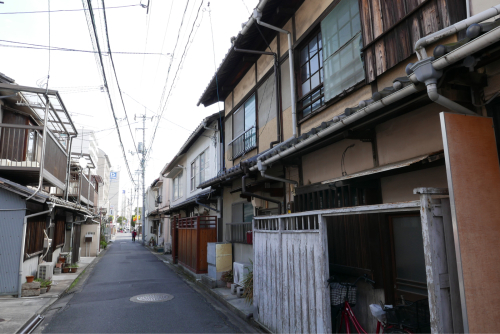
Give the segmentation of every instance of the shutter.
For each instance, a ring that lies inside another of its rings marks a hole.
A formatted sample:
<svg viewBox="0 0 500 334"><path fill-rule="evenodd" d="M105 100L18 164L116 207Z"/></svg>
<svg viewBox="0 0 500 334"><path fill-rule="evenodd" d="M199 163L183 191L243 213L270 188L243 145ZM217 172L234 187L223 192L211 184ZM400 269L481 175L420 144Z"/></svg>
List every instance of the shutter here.
<svg viewBox="0 0 500 334"><path fill-rule="evenodd" d="M362 42L358 0L342 0L321 23L324 65L324 78L325 100L328 101L364 79L365 75L361 56L360 47Z"/></svg>

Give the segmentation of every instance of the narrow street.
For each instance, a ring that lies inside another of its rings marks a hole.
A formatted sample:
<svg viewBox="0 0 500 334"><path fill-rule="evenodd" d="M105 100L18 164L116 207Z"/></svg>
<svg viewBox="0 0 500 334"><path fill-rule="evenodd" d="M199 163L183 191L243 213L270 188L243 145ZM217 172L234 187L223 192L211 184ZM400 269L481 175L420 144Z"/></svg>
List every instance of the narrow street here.
<svg viewBox="0 0 500 334"><path fill-rule="evenodd" d="M170 269L160 260L138 242L131 242L131 234L117 234L116 240L96 265L80 291L75 293L65 307L48 319L48 323L43 324L43 333L122 333L183 332L224 333L243 332L235 324L241 319L229 319ZM161 302L149 302L141 303L130 301L133 296L161 293L172 295L173 299Z"/></svg>

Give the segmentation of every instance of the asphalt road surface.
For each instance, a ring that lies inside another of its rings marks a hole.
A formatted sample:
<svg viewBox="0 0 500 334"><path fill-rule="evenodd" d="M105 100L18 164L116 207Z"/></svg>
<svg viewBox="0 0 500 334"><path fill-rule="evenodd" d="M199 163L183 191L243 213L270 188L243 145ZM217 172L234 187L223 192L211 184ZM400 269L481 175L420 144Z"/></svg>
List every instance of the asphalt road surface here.
<svg viewBox="0 0 500 334"><path fill-rule="evenodd" d="M177 333L229 333L247 331L240 329L234 319L218 306L196 291L160 260L138 242L132 243L130 233L119 233L113 244L95 266L79 292L75 293L64 307L50 318L43 328L43 333L156 333L160 332ZM172 295L173 299L163 302L136 303L129 300L134 296L152 293L164 293Z"/></svg>

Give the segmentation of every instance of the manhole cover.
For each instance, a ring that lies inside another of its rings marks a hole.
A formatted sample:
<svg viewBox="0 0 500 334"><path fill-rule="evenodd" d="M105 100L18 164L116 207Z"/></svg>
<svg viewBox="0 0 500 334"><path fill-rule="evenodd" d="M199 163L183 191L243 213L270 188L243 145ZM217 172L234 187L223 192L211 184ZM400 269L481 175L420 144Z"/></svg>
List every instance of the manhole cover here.
<svg viewBox="0 0 500 334"><path fill-rule="evenodd" d="M146 294L135 296L131 298L130 297L130 301L140 303L162 302L168 301L174 298L172 295L163 293L154 293L150 294Z"/></svg>

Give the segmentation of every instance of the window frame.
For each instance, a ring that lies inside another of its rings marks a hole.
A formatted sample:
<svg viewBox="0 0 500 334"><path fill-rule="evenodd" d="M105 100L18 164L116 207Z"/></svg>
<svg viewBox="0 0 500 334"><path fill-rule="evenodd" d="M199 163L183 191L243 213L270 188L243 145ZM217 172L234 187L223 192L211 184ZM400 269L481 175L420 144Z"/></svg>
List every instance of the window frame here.
<svg viewBox="0 0 500 334"><path fill-rule="evenodd" d="M258 147L258 141L257 137L258 131L258 101L257 90L259 86L256 84L254 88L248 96L239 103L237 107L233 109L233 111L230 116L231 116L232 135L231 142L228 144L231 145L231 153L232 161L240 157L254 149ZM245 111L246 111L245 104L253 97L254 99L254 124L249 128L245 130L246 126L245 122L246 118ZM239 111L243 112L243 130L244 131L235 136L235 116ZM253 128L253 133L247 138L243 138L243 150L235 154L234 149L234 142L242 136L247 137L246 132L251 131ZM251 139L249 138L253 138L253 145L246 147L246 141Z"/></svg>
<svg viewBox="0 0 500 334"><path fill-rule="evenodd" d="M183 196L182 187L182 177L183 173L182 171L172 179L173 184L172 189L172 197L174 201L177 200ZM177 192L177 197L176 194L176 190ZM177 186L176 184L177 181Z"/></svg>
<svg viewBox="0 0 500 334"><path fill-rule="evenodd" d="M321 28L321 20L301 43L295 53L296 80L297 82L296 87L297 97L298 95L297 105L299 120L305 119L306 118L322 109L325 105L323 83L324 76L323 71L323 64L324 64L322 52L323 51L322 40L321 42L321 46L312 57L318 56L319 60L318 69L313 75L311 72L307 80L310 81L314 74L319 73L320 83L305 94L302 95L302 68L307 63L310 69L311 58L310 53L307 61L303 65L301 60L302 52L305 48L309 48L309 44L316 38L320 37L322 33ZM311 111L305 116L302 112L309 107L311 107ZM320 105L315 109L313 111L312 107L319 99ZM319 91L321 92L313 101L312 96L318 92ZM310 99L304 107L302 104L306 99Z"/></svg>
<svg viewBox="0 0 500 334"><path fill-rule="evenodd" d="M296 101L292 101L292 103L296 103L297 111L297 123L300 124L308 120L331 106L349 94L367 85L366 74L365 75L365 79L353 85L353 86L329 100L325 100L323 104L318 108L305 116L302 115L302 109L299 104L308 96L299 97L301 92L300 75L300 52L302 48L309 44L309 43L318 33L322 33L321 26L322 21L339 5L342 0L338 0L331 3L325 10L310 26L301 37L297 38L296 44L297 46L294 50L294 59L293 63L295 70L295 85ZM361 39L363 36L363 31L361 28ZM323 81L319 86L323 87ZM349 41L340 48L342 49ZM324 89L322 94L319 95L324 96ZM361 10L359 10L359 15L361 15ZM313 104L313 100L311 103L306 106ZM324 58L323 60L323 69L324 67ZM361 55L365 55L363 51Z"/></svg>
<svg viewBox="0 0 500 334"><path fill-rule="evenodd" d="M210 147L207 147L193 159L190 165L190 191L192 192L196 191L198 186L202 183L207 180L207 173L209 169L209 159L207 159L209 155L209 151ZM204 163L202 167L201 160L202 155L204 158Z"/></svg>

